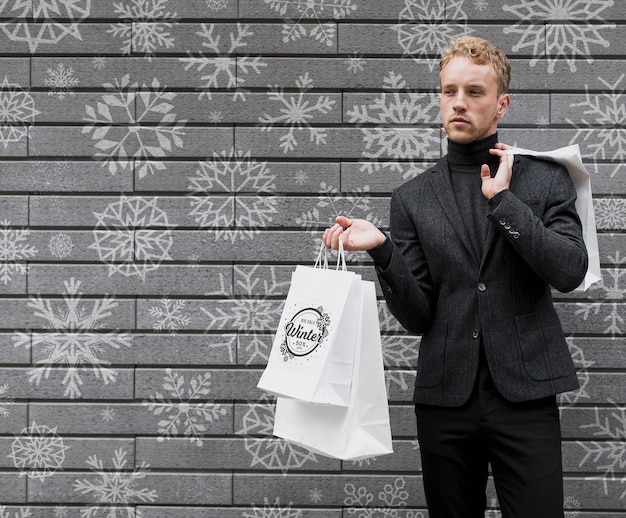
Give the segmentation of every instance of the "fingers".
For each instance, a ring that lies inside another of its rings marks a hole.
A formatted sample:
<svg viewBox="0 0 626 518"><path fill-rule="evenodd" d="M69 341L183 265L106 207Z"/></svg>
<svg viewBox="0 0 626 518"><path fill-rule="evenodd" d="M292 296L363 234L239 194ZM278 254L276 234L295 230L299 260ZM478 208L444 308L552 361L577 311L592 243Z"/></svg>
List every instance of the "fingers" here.
<svg viewBox="0 0 626 518"><path fill-rule="evenodd" d="M491 178L490 169L488 165L484 163L481 167L481 180L484 182L489 179Z"/></svg>
<svg viewBox="0 0 626 518"><path fill-rule="evenodd" d="M339 249L339 241L342 237L344 233L343 227L338 223L329 228L324 231L322 239L327 248L335 249Z"/></svg>

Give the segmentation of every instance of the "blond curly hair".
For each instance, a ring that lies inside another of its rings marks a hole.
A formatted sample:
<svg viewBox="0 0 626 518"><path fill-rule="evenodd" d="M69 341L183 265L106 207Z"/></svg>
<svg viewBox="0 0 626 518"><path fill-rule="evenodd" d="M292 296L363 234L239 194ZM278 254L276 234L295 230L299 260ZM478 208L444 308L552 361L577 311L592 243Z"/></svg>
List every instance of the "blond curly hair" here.
<svg viewBox="0 0 626 518"><path fill-rule="evenodd" d="M440 72L447 65L449 61L456 57L464 57L469 59L473 62L480 65L490 64L495 69L497 80L497 96L508 92L511 73L511 68L509 60L502 50L486 40L478 37L470 36L460 36L454 40L442 50L439 66Z"/></svg>

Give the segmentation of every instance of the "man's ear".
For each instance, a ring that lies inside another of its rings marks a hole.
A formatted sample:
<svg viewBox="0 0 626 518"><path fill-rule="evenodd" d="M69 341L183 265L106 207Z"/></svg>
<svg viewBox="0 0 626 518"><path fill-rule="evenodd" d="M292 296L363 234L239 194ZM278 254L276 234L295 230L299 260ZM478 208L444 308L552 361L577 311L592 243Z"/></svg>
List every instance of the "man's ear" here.
<svg viewBox="0 0 626 518"><path fill-rule="evenodd" d="M497 116L499 120L504 116L510 106L511 100L509 94L503 92L500 96L498 107Z"/></svg>

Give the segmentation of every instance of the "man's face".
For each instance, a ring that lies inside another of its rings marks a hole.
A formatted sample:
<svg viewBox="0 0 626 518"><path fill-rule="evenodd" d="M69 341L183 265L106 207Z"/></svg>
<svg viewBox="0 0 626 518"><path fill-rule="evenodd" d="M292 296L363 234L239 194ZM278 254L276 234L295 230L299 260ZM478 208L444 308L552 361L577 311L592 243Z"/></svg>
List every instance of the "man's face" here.
<svg viewBox="0 0 626 518"><path fill-rule="evenodd" d="M510 103L510 97L505 93L497 96L497 78L495 70L491 65L479 65L464 57L454 57L440 72L441 91L440 96L440 106L442 123L451 141L461 144L467 144L489 136L496 132L498 121L506 112Z"/></svg>

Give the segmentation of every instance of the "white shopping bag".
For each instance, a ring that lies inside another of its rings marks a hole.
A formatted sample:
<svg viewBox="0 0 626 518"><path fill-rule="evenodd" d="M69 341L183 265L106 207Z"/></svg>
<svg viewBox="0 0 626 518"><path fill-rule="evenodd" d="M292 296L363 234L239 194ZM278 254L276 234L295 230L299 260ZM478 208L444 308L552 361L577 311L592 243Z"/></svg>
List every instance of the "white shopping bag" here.
<svg viewBox="0 0 626 518"><path fill-rule="evenodd" d="M277 398L274 428L273 434L312 451L330 457L345 460L356 460L393 453L389 415L374 282L362 281L363 291L357 348L355 358L355 367L352 374L352 391L350 404L347 408L325 405L318 405L281 397Z"/></svg>
<svg viewBox="0 0 626 518"><path fill-rule="evenodd" d="M292 275L291 283L266 367L257 386L272 394L320 404L347 406L349 402L361 296L361 276L346 270L343 249L339 251L337 269L328 269L326 261L321 261L323 246L314 267L298 265Z"/></svg>
<svg viewBox="0 0 626 518"><path fill-rule="evenodd" d="M568 171L577 192L576 210L581 220L584 241L588 252L588 270L583 283L576 289L585 290L602 279L600 267L599 251L595 221L590 180L590 176L582 161L579 146L576 144L545 152L540 152L514 147L508 150L506 154L513 154L528 155L558 163L564 166Z"/></svg>

